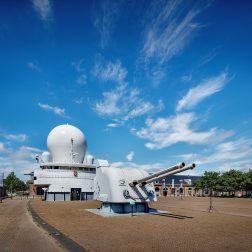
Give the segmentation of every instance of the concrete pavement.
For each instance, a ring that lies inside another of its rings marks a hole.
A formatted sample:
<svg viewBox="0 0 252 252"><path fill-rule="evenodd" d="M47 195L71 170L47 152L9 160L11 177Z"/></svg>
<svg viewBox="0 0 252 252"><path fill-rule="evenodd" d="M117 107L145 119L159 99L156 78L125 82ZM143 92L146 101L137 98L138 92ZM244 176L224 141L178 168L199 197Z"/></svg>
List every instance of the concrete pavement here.
<svg viewBox="0 0 252 252"><path fill-rule="evenodd" d="M60 246L60 244L46 233L43 229L39 228L33 221L30 215L27 210L27 204L28 200L15 199L11 200L6 198L0 205L0 251L10 251L21 252L23 251L27 252L31 251L42 252L51 252L65 251Z"/></svg>

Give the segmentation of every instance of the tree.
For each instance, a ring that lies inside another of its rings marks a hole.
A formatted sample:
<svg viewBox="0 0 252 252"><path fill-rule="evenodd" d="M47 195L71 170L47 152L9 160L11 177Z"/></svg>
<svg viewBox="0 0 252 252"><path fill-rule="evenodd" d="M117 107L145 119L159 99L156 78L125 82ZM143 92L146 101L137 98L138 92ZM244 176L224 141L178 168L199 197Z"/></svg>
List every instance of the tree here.
<svg viewBox="0 0 252 252"><path fill-rule="evenodd" d="M201 178L197 179L196 181L194 181L193 185L195 188L195 189L197 193L199 189L203 189L203 187L204 187L202 182L203 182Z"/></svg>
<svg viewBox="0 0 252 252"><path fill-rule="evenodd" d="M13 192L19 191L23 191L27 189L27 187L25 183L23 181L16 177L15 173L14 172L11 172L11 174L10 172L6 178L5 180L4 178L4 184L6 188L7 191L11 193L11 196Z"/></svg>
<svg viewBox="0 0 252 252"><path fill-rule="evenodd" d="M249 172L242 173L241 171L232 169L232 170L225 172L224 173L220 175L220 173L216 172L205 172L203 176L201 178L194 182L194 185L196 189L201 188L199 189L206 190L207 190L211 197L213 191L214 192L222 192L222 196L224 192L228 192L230 196L231 194L235 195L235 192L240 191L244 191L245 189L247 196L249 193L252 197L252 170L247 171Z"/></svg>
<svg viewBox="0 0 252 252"><path fill-rule="evenodd" d="M242 188L243 186L244 176L242 172L241 171L232 169L232 170L225 172L222 175L222 181L223 191L229 192L229 194L232 193L235 195L235 192L244 189Z"/></svg>
<svg viewBox="0 0 252 252"><path fill-rule="evenodd" d="M216 190L218 189L220 177L220 173L218 172L209 172L205 171L204 175L198 180L196 181L195 185L203 190L207 190L208 194L210 195L209 208L209 212L213 210L212 199L213 190L217 191Z"/></svg>
<svg viewBox="0 0 252 252"><path fill-rule="evenodd" d="M204 175L194 183L194 186L201 189L206 190L208 191L213 190L217 191L219 184L220 177L220 173L218 172L209 172L205 171Z"/></svg>
<svg viewBox="0 0 252 252"><path fill-rule="evenodd" d="M249 170L249 171L243 174L243 181L242 185L243 189L244 190L246 191L246 195L249 195L249 193L252 197L252 170Z"/></svg>

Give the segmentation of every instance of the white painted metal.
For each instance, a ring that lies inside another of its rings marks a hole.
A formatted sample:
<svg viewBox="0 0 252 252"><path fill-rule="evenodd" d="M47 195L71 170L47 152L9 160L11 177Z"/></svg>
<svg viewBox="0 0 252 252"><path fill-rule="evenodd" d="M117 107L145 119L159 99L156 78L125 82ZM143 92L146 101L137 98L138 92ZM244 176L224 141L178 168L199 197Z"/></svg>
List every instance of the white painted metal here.
<svg viewBox="0 0 252 252"><path fill-rule="evenodd" d="M146 179L145 182L148 183L154 182L155 180L159 180L165 177L169 177L168 176L176 174L190 169L194 169L195 168L195 164L193 162L193 164L186 166L182 168L180 168L176 170L171 171L155 177L151 179Z"/></svg>
<svg viewBox="0 0 252 252"><path fill-rule="evenodd" d="M52 158L51 154L47 151L43 152L40 158L41 160L41 162L45 163L52 162Z"/></svg>
<svg viewBox="0 0 252 252"><path fill-rule="evenodd" d="M74 170L65 170L49 169L46 169L42 170L35 170L34 173L34 177L36 178L34 181L34 185L48 186L48 192L68 192L70 193L71 188L81 188L82 193L83 192L93 192L94 190L93 186L93 182L95 175L95 171L77 171L77 176L75 176Z"/></svg>
<svg viewBox="0 0 252 252"><path fill-rule="evenodd" d="M90 164L82 163L84 164L72 163L73 164L69 163L63 163L53 162L49 162L47 163L40 163L40 167L43 169L55 169L56 166L58 170L59 169L64 169L62 170L68 169L68 170L72 168L76 168L78 170L84 170L81 168L96 168L96 167L93 163L92 165Z"/></svg>
<svg viewBox="0 0 252 252"><path fill-rule="evenodd" d="M91 155L87 155L86 158L86 163L90 165L94 164L94 157Z"/></svg>
<svg viewBox="0 0 252 252"><path fill-rule="evenodd" d="M34 184L43 187L47 193L47 200L70 200L70 193L77 189L81 193L86 193L86 198L91 198L94 192L94 199L98 200L102 202L102 211L109 212L115 212L126 213L134 209L135 212L142 212L148 211L148 202L152 202L157 200L154 187L153 181L160 178L183 171L192 167L184 167L184 163L169 168L157 173L150 175L144 170L139 168L121 168L110 167L108 160L97 160L96 165L94 163L94 158L90 155L85 156L87 145L85 135L76 127L69 125L60 125L52 130L49 134L47 140L47 144L49 152L44 152L39 159L41 170L34 170Z"/></svg>
<svg viewBox="0 0 252 252"><path fill-rule="evenodd" d="M183 163L176 165L168 168L159 172L149 175L146 177L136 180L135 179L132 183L131 181L131 186L138 184L142 184L146 183L147 180L150 180L155 181L157 177L162 177L162 175L172 171L174 171L179 172L177 171L185 166L185 164Z"/></svg>
<svg viewBox="0 0 252 252"><path fill-rule="evenodd" d="M71 125L61 125L54 128L49 134L47 140L48 151L42 153L42 154L38 159L40 162L40 166L41 170L34 170L34 185L39 186L44 188L46 193L46 199L49 201L56 200L70 200L71 189L80 191L81 195L86 194L86 198L91 197L94 191L94 180L96 169L95 165L93 163L93 157L88 158L89 164L83 162L85 155L87 145L85 135L77 128Z"/></svg>
<svg viewBox="0 0 252 252"><path fill-rule="evenodd" d="M147 184L143 187L141 187L138 185L132 187L128 184L135 179L140 179L149 175L145 170L137 168L121 168L109 167L107 160L98 160L97 165L95 181L95 189L94 198L103 202L118 203L130 203L130 200L133 200L137 203L144 203L152 201L156 201L156 196L154 192L154 187L153 183Z"/></svg>
<svg viewBox="0 0 252 252"><path fill-rule="evenodd" d="M52 156L52 161L62 163L83 163L87 145L85 135L77 128L71 125L61 125L54 128L49 134L47 139L47 143L48 149Z"/></svg>
<svg viewBox="0 0 252 252"><path fill-rule="evenodd" d="M172 174L178 173L188 169L192 169L196 166L194 164L186 167L185 168L183 163L180 165L174 166L163 171L159 172L149 175L146 171L139 168L121 168L110 167L106 160L97 160L96 176L94 182L94 186L95 190L94 195L94 199L101 201L102 203L101 211L107 212L126 213L130 212L134 207L134 212L144 212L148 211L147 203L157 200L156 196L153 182L158 179L160 179ZM132 200L135 203L133 208Z"/></svg>

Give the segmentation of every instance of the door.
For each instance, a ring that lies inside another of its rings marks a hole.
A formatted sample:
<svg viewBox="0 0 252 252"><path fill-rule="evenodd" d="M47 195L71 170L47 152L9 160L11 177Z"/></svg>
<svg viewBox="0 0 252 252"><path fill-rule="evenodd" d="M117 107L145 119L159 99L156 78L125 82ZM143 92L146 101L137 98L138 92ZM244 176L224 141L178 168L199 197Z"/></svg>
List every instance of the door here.
<svg viewBox="0 0 252 252"><path fill-rule="evenodd" d="M80 200L81 194L81 188L71 188L71 199L72 201L76 200Z"/></svg>

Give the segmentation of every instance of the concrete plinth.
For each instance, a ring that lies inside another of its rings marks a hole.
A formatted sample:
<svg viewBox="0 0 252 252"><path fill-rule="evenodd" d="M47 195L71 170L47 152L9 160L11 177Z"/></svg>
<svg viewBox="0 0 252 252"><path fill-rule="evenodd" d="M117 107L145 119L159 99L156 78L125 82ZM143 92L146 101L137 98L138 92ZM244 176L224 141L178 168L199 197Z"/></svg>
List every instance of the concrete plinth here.
<svg viewBox="0 0 252 252"><path fill-rule="evenodd" d="M111 203L103 202L101 206L100 212L101 211L107 213L135 213L144 212L148 212L148 204L146 203L136 203L132 205L129 203Z"/></svg>

